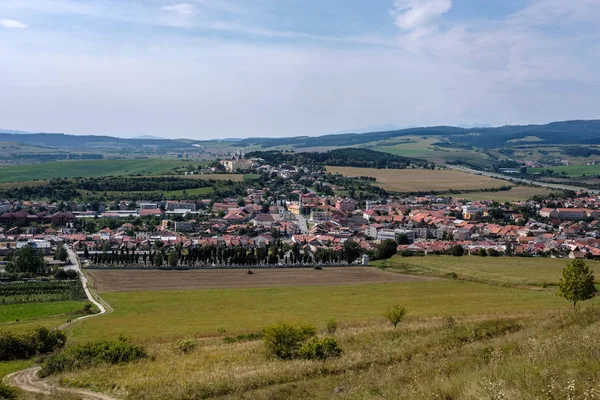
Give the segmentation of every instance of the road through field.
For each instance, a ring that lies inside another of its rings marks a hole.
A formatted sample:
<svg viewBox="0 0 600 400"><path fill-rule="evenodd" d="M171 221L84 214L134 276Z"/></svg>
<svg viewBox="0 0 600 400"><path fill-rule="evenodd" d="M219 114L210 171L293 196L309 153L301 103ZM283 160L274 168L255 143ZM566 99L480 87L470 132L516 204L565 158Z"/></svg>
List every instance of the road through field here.
<svg viewBox="0 0 600 400"><path fill-rule="evenodd" d="M73 394L81 397L85 400L117 400L112 397L97 393L84 390L58 387L47 380L41 379L38 374L42 367L36 366L10 374L4 379L8 384L27 392L49 396L53 396L56 392ZM75 253L70 249L67 250L71 261L71 268L79 272L81 281L88 300L94 304L99 309L99 313L94 314L81 317L60 326L59 329L63 329L77 321L98 316L107 314L113 311L111 307L98 296L95 297L88 287L88 279L83 273L78 259Z"/></svg>

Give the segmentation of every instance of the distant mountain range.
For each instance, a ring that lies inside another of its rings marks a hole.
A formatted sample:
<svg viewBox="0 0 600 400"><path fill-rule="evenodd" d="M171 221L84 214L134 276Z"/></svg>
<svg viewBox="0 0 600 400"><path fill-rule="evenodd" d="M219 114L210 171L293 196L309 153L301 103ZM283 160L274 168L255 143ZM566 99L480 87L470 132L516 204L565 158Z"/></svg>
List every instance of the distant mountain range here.
<svg viewBox="0 0 600 400"><path fill-rule="evenodd" d="M300 137L231 139L231 146L241 147L260 146L266 148L285 146L296 148L319 147L341 147L352 146L409 136L433 136L450 145L483 148L498 148L517 144L519 139L536 137L536 144L548 145L571 144L600 144L600 120L577 120L571 121L555 122L543 125L508 126L498 127L474 127L470 128L446 126L428 127L419 127L375 132L334 134L315 137L304 136ZM18 142L36 146L73 148L122 147L154 146L164 149L188 148L195 143L200 144L204 142L191 139L165 139L155 136L140 136L128 139L105 136L34 133L11 130L0 130L0 142Z"/></svg>

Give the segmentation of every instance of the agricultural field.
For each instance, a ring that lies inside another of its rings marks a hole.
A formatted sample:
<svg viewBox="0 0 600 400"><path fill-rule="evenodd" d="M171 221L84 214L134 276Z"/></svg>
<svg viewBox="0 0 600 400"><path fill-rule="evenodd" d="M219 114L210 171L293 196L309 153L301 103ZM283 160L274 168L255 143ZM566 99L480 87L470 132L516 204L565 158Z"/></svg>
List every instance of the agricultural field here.
<svg viewBox="0 0 600 400"><path fill-rule="evenodd" d="M87 303L86 301L62 301L60 302L32 303L26 304L13 304L0 306L0 331L22 332L39 326L43 326L53 328L64 323L75 315L80 314Z"/></svg>
<svg viewBox="0 0 600 400"><path fill-rule="evenodd" d="M533 174L541 172L549 169L553 171L558 174L565 173L567 177L576 178L580 178L585 176L590 177L600 175L600 164L596 165L578 165L564 166L541 168L533 168L529 169L529 173Z"/></svg>
<svg viewBox="0 0 600 400"><path fill-rule="evenodd" d="M336 318L342 323L347 324L381 320L381 313L389 304L398 303L406 306L414 317L425 317L453 315L501 314L553 309L566 304L551 291L537 291L516 289L468 282L439 280L319 287L275 287L265 288L116 292L99 293L115 310L111 314L82 322L73 328L73 339L77 342L90 339L116 338L122 333L138 341L151 341L173 339L189 336L217 336L224 331L228 334L246 333L258 330L269 324L283 320L320 324L330 318ZM179 275L182 271L170 271Z"/></svg>
<svg viewBox="0 0 600 400"><path fill-rule="evenodd" d="M5 284L0 285L0 305L14 304L35 303L59 301L78 300L84 300L86 297L80 281L52 281L48 282L24 283Z"/></svg>
<svg viewBox="0 0 600 400"><path fill-rule="evenodd" d="M565 259L506 257L487 257L469 256L459 257L445 256L405 257L395 256L388 260L383 260L372 262L375 266L405 274L425 276L447 277L451 274L457 274L458 279L462 279L494 284L532 286L557 285L564 267L569 260ZM592 268L596 276L600 276L600 261L586 261L587 265Z"/></svg>
<svg viewBox="0 0 600 400"><path fill-rule="evenodd" d="M411 136L398 139L392 139L384 141L369 143L361 147L371 148L370 149L402 156L422 159L440 164L451 162L462 161L478 167L484 168L492 166L495 162L494 160L489 158L485 153L477 151L458 148L442 147L434 145L439 141L439 138L433 137L409 137Z"/></svg>
<svg viewBox="0 0 600 400"><path fill-rule="evenodd" d="M354 267L350 268L341 267L319 270L305 268L287 269L283 268L259 269L253 270L253 274L248 274L246 269L226 269L175 271L151 270L87 270L87 275L91 278L94 288L100 292L164 291L169 290L226 289L300 286L339 286L369 283L414 282L433 280L431 278L394 274L367 267Z"/></svg>
<svg viewBox="0 0 600 400"><path fill-rule="evenodd" d="M477 190L487 188L497 188L509 185L505 181L478 175L452 170L399 169L379 169L344 167L327 167L327 171L331 173L338 173L345 176L353 177L366 176L374 177L378 180L376 184L386 190L400 192L437 191L462 190Z"/></svg>
<svg viewBox="0 0 600 400"><path fill-rule="evenodd" d="M462 193L452 195L453 198L458 199L465 199L469 201L473 201L478 200L482 201L487 200L495 201L500 203L518 201L525 201L537 195L542 196L547 196L552 192L551 190L539 187L521 186L513 186L510 190L506 191L490 192Z"/></svg>
<svg viewBox="0 0 600 400"><path fill-rule="evenodd" d="M100 160L62 161L0 168L0 183L6 183L23 181L44 180L56 178L93 177L112 176L143 175L155 175L166 174L174 169L185 165L189 165L190 161L144 159L146 160Z"/></svg>

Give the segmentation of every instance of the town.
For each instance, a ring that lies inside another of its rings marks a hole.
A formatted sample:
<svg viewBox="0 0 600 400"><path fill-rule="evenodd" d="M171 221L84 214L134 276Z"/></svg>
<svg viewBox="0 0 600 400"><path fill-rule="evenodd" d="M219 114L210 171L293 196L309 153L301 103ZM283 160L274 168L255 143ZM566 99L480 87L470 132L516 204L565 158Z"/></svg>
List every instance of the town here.
<svg viewBox="0 0 600 400"><path fill-rule="evenodd" d="M243 187L240 196L151 201L146 199L115 198L106 202L84 203L67 199L53 202L11 198L0 201L0 258L26 245L40 250L50 258L58 246L64 244L89 257L87 266L91 268L107 266L109 261L88 254L134 252L142 254L161 248L162 258L133 258L119 267L137 266L185 268L258 263L279 266L333 263L368 264L370 260L388 258L397 253L405 257L448 254L453 255L575 258L600 259L600 197L563 190L548 198L535 198L525 201L499 203L491 200L469 201L449 195L394 195L369 184L375 177L351 178L329 173L322 169L285 164L269 165L262 159L245 159L241 153L220 163L228 172L236 174L253 173L261 178ZM243 249L243 255L233 260L233 252L192 264L189 249ZM173 249L179 251L176 260L168 262L168 253ZM280 249L273 258L267 255L274 245Z"/></svg>

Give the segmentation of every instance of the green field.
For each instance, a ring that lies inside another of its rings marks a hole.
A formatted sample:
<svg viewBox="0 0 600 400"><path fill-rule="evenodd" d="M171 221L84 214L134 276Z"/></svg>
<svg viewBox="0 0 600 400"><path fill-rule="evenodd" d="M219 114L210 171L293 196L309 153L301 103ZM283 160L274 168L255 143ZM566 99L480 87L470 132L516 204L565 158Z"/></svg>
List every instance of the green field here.
<svg viewBox="0 0 600 400"><path fill-rule="evenodd" d="M550 285L556 285L561 277L562 270L569 260L565 259L538 258L498 257L488 257L468 256L458 257L446 256L404 257L396 256L388 260L376 261L372 264L382 268L389 268L401 272L414 275L445 276L452 273L456 273L460 279L472 280L476 281L512 285L540 286L545 284ZM596 276L600 276L600 261L587 261L588 266L592 268Z"/></svg>
<svg viewBox="0 0 600 400"><path fill-rule="evenodd" d="M33 303L23 304L0 305L0 330L22 331L38 325L53 327L62 324L68 319L72 318L73 314L83 309L86 301L64 301L60 302Z"/></svg>
<svg viewBox="0 0 600 400"><path fill-rule="evenodd" d="M138 340L154 340L192 335L210 336L217 335L220 328L232 333L254 331L280 320L295 320L317 324L333 317L344 323L372 320L381 320L381 313L389 304L396 303L406 305L414 316L435 316L530 311L560 307L566 303L552 292L521 290L466 282L448 281L325 287L297 287L281 288L119 293L105 293L101 295L116 310L111 314L85 321L73 328L73 336L78 341L111 337L116 339L121 333Z"/></svg>
<svg viewBox="0 0 600 400"><path fill-rule="evenodd" d="M530 174L535 174L549 169L553 171L558 174L562 174L564 172L568 177L572 177L593 176L600 175L600 164L596 165L583 165L561 166L557 167L537 168L532 168L528 170Z"/></svg>
<svg viewBox="0 0 600 400"><path fill-rule="evenodd" d="M174 169L185 165L189 165L190 161L164 160L148 159L146 160L98 160L68 161L52 162L37 164L6 167L0 168L0 183L39 180L44 180L56 178L95 177L109 176L146 175L155 175L168 173Z"/></svg>

